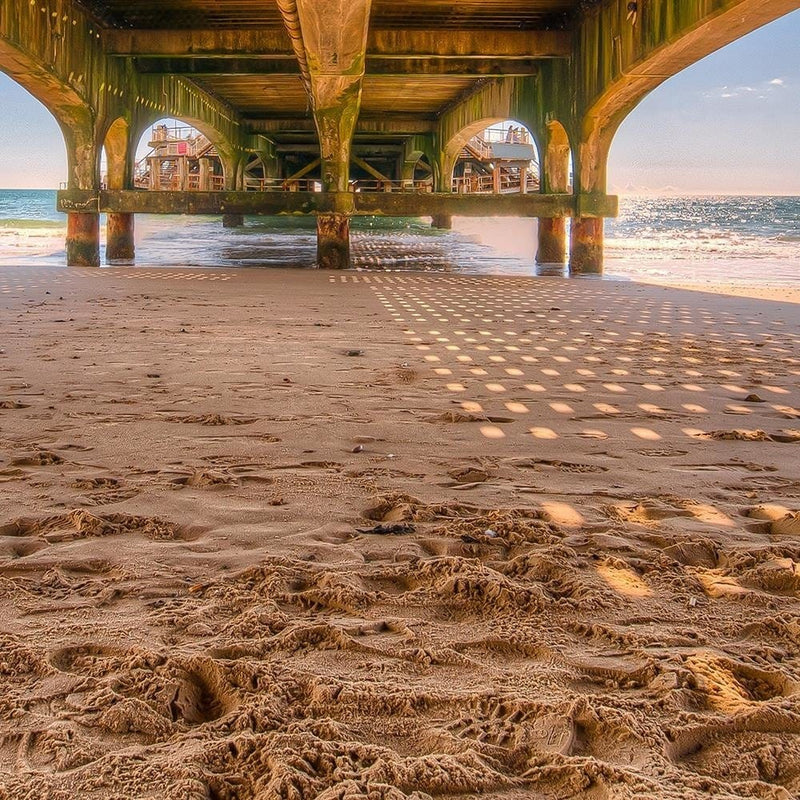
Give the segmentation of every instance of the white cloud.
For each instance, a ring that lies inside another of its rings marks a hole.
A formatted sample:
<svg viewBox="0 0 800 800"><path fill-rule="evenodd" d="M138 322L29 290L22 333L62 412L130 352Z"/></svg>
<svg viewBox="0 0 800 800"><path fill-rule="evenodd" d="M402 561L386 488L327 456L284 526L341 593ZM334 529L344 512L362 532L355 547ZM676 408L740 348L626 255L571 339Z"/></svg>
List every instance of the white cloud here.
<svg viewBox="0 0 800 800"><path fill-rule="evenodd" d="M771 86L777 86L781 87L785 86L785 81L781 78L774 78L769 82Z"/></svg>

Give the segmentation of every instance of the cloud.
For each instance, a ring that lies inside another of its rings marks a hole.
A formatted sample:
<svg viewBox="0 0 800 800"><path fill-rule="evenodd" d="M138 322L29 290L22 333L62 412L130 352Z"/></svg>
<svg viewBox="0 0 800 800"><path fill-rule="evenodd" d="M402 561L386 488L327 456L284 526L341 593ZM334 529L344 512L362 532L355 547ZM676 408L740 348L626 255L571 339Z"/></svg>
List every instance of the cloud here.
<svg viewBox="0 0 800 800"><path fill-rule="evenodd" d="M783 78L776 77L757 86L743 85L735 87L731 87L726 85L712 91L704 92L703 96L710 99L728 99L750 97L760 100L765 100L769 97L767 93L780 88L785 88L786 84Z"/></svg>

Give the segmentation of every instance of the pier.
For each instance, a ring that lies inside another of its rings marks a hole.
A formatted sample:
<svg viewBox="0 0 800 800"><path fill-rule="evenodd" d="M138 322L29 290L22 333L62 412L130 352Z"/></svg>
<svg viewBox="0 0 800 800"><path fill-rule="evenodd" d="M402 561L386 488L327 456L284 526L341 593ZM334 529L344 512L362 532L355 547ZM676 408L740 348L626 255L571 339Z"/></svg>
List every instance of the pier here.
<svg viewBox="0 0 800 800"><path fill-rule="evenodd" d="M33 4L4 0L0 4L0 68L40 100L58 120L67 146L70 175L57 203L68 215L67 262L75 267L100 264L99 213L108 213L107 259L132 260L134 220L136 213L220 214L226 225L239 225L248 214L307 214L317 217L319 267L338 269L350 266L349 229L353 214L431 216L435 225L447 227L453 215L533 217L539 219L539 263L568 263L571 274L603 272L603 219L616 215L617 199L607 194L607 157L616 129L643 97L671 76L724 45L800 6L799 0L574 0L451 2L372 0L285 0L231 3L194 0L177 5L115 0L40 0ZM137 169L135 149L143 133L163 118L176 119L198 133L187 139L163 131L145 168ZM509 119L525 131L525 139L490 142L484 132ZM526 168L537 152L538 175ZM104 181L100 169L102 150L108 165Z"/></svg>

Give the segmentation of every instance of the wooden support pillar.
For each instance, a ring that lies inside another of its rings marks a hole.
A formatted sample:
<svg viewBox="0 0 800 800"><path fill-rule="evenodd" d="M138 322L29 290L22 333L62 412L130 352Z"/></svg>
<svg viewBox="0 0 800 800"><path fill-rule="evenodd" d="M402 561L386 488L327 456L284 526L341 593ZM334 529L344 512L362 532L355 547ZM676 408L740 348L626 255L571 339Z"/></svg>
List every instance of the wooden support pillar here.
<svg viewBox="0 0 800 800"><path fill-rule="evenodd" d="M107 232L106 259L107 263L120 262L132 262L135 257L134 226L134 213L108 213L107 218Z"/></svg>
<svg viewBox="0 0 800 800"><path fill-rule="evenodd" d="M569 270L571 274L601 274L603 270L603 253L604 219L595 217L574 218L571 225L570 254Z"/></svg>
<svg viewBox="0 0 800 800"><path fill-rule="evenodd" d="M449 214L434 214L432 217L432 227L434 228L448 230L452 229L452 216Z"/></svg>
<svg viewBox="0 0 800 800"><path fill-rule="evenodd" d="M68 266L90 266L95 267L100 265L100 247L99 224L100 215L96 213L69 213L67 223L66 253Z"/></svg>
<svg viewBox="0 0 800 800"><path fill-rule="evenodd" d="M244 215L240 214L224 214L222 220L223 228L235 228L244 226Z"/></svg>
<svg viewBox="0 0 800 800"><path fill-rule="evenodd" d="M161 187L160 182L160 167L161 163L159 158L153 157L147 159L149 167L148 173L149 181L149 190L153 191L160 190Z"/></svg>
<svg viewBox="0 0 800 800"><path fill-rule="evenodd" d="M210 159L204 157L199 159L199 191L209 191L210 187L211 167L211 163Z"/></svg>
<svg viewBox="0 0 800 800"><path fill-rule="evenodd" d="M188 160L184 157L178 157L177 183L178 183L177 189L184 192L189 189L188 182Z"/></svg>

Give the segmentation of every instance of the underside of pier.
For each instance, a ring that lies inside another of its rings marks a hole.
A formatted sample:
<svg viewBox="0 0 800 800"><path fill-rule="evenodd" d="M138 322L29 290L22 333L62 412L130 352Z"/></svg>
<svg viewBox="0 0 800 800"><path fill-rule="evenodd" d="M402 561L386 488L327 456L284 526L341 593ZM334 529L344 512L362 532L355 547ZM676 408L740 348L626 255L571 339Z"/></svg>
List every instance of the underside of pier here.
<svg viewBox="0 0 800 800"><path fill-rule="evenodd" d="M99 212L109 212L108 258L132 258L134 213L218 213L235 225L243 214L313 214L317 218L320 267L349 267L349 220L353 214L430 215L436 220L460 214L533 216L540 220L539 261L568 261L573 274L603 270L603 218L616 214L616 199L606 195L606 164L611 141L620 123L645 95L675 73L735 39L800 6L799 0L480 0L184 0L178 4L144 0L0 0L0 69L22 84L53 113L63 130L69 156L69 178L58 204L70 217L66 257L71 265L99 264ZM532 135L541 162L537 196L526 195L526 180L519 196L460 196L454 193L453 170L468 141L489 126L504 119L521 123ZM161 118L176 118L200 131L211 142L221 164L215 192L197 180L197 191L164 192L157 198L134 181L135 146L146 129ZM262 190L244 193L253 159L259 162ZM421 162L429 172L424 192L413 175ZM100 180L100 153L105 147L109 178ZM303 176L312 191L291 193ZM353 183L355 172L375 185Z"/></svg>

